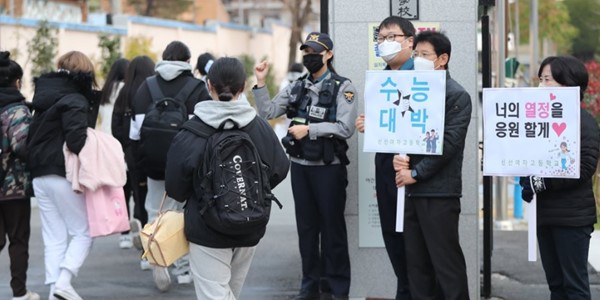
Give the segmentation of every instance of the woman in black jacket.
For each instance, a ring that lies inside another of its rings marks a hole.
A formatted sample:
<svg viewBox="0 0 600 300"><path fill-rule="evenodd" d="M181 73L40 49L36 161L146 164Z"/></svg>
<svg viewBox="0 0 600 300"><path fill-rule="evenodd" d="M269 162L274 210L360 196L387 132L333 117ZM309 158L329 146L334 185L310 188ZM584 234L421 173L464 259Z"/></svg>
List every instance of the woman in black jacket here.
<svg viewBox="0 0 600 300"><path fill-rule="evenodd" d="M87 135L87 128L95 125L97 109L93 108L95 93L91 90L95 83L93 63L83 53L72 50L59 58L57 71L44 74L35 80L35 94L32 101L34 112L28 139L29 155L28 161L32 175L34 191L40 211L46 271L46 284L50 285L50 300L54 297L61 299L81 299L71 285L71 279L77 275L92 246L92 240L89 230L84 194L75 193L66 178L65 159L63 152L64 143L71 153L79 154L86 141Z"/></svg>
<svg viewBox="0 0 600 300"><path fill-rule="evenodd" d="M167 195L180 202L187 201L185 208L185 234L190 243L190 266L198 300L206 299L221 300L238 298L244 281L252 260L257 243L264 235L266 227L262 226L249 232L224 233L205 217L211 213L204 208L207 202L203 198L205 189L193 178L201 171L197 168L204 158L207 139L199 136L187 129L182 129L175 137L168 153L165 175L165 184ZM225 57L215 61L208 74L208 89L214 101L203 101L196 104L193 118L184 126L203 123L214 130L221 127L226 131L236 125L247 133L253 142L262 161L267 167L268 183L272 189L283 180L288 172L289 162L274 132L265 120L256 116L256 112L247 101L238 98L243 92L245 81L244 67L238 59ZM240 175L237 179L238 186L248 192L239 191L241 196L252 193L251 189L252 183L247 183L244 189L245 175ZM240 174L245 174L246 169L242 169ZM220 206L219 201L214 206Z"/></svg>
<svg viewBox="0 0 600 300"><path fill-rule="evenodd" d="M587 268L590 238L596 218L596 211L592 180L597 165L600 145L600 131L594 118L587 110L581 109L580 116L580 179L542 178L536 176L522 177L520 183L523 189L522 198L526 201L530 202L535 192L537 196L537 235L541 259L551 294L551 299L591 299ZM588 73L582 62L573 57L560 56L546 58L540 66L538 73L541 87L580 86L580 101L588 84Z"/></svg>

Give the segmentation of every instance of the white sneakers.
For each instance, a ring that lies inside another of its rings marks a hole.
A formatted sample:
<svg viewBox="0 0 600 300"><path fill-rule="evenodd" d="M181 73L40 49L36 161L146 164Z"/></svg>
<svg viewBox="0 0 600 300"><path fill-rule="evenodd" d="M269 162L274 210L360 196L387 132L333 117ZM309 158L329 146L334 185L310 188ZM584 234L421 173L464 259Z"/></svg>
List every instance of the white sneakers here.
<svg viewBox="0 0 600 300"><path fill-rule="evenodd" d="M180 284L190 284L192 283L192 279L189 273L187 272L183 274L177 276L177 283Z"/></svg>
<svg viewBox="0 0 600 300"><path fill-rule="evenodd" d="M168 291L170 287L171 281L171 280L168 269L164 267L156 266L152 266L154 283L159 290L159 291L164 292Z"/></svg>
<svg viewBox="0 0 600 300"><path fill-rule="evenodd" d="M141 259L140 262L140 268L143 272L144 271L152 269L152 267L150 263L145 259Z"/></svg>
<svg viewBox="0 0 600 300"><path fill-rule="evenodd" d="M39 294L30 291L26 291L28 292L23 296L17 297L13 297L12 300L40 300L40 298Z"/></svg>
<svg viewBox="0 0 600 300"><path fill-rule="evenodd" d="M73 287L62 288L56 287L54 291L54 296L59 299L64 300L83 300L76 292L73 288Z"/></svg>
<svg viewBox="0 0 600 300"><path fill-rule="evenodd" d="M140 233L142 226L140 221L134 218L130 220L130 233L121 235L119 239L119 247L122 249L129 249L135 246L139 250L143 250L141 242Z"/></svg>
<svg viewBox="0 0 600 300"><path fill-rule="evenodd" d="M129 249L133 247L133 242L131 234L124 234L119 237L119 247L122 249Z"/></svg>
<svg viewBox="0 0 600 300"><path fill-rule="evenodd" d="M140 233L142 229L142 225L140 221L139 220L134 218L130 222L130 233L132 237L133 243L134 246L139 250L143 250L141 239L140 237Z"/></svg>

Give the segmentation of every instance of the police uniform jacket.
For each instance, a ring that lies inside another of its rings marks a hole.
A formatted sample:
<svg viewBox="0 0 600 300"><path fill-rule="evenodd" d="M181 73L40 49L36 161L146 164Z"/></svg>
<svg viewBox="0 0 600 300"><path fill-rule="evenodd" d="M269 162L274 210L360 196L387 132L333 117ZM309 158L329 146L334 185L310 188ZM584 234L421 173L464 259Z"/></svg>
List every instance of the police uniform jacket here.
<svg viewBox="0 0 600 300"><path fill-rule="evenodd" d="M410 155L410 159L411 169L417 170L416 183L406 187L406 192L408 197L461 197L462 191L462 175L463 154L466 136L471 117L472 105L470 96L462 86L450 77L449 72L446 75L446 89L443 149L442 155Z"/></svg>
<svg viewBox="0 0 600 300"><path fill-rule="evenodd" d="M313 139L317 139L317 137L347 139L351 137L355 130L355 120L357 116L356 101L356 89L349 80L340 83L339 91L336 96L336 117L334 122L309 123L309 129L308 138ZM286 113L286 109L289 103L295 99L296 95L292 94L292 90L297 82L301 82L306 87L306 95L311 98L310 105L316 105L319 101L319 94L323 82L332 76L329 70L323 77L316 82L306 79L296 81L289 85L275 96L271 102L267 87L256 88L252 89L256 100L259 115L267 119L271 119L276 118ZM291 157L291 161L303 165L325 165L324 161L309 161L301 158ZM336 156L331 164L340 164L340 159Z"/></svg>

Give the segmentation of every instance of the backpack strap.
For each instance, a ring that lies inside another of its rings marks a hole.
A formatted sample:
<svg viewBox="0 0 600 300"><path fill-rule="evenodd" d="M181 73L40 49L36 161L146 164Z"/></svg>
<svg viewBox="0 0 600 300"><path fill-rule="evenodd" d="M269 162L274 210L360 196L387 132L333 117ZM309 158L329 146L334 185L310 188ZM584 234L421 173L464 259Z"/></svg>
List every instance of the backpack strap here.
<svg viewBox="0 0 600 300"><path fill-rule="evenodd" d="M216 132L224 130L223 128L226 122L229 121L234 123L234 129L238 129L248 133L250 129L254 126L257 121L258 115L249 123L245 127L239 128L238 124L232 120L229 119L224 121L220 126L218 130L208 125L201 120L196 116L195 117L184 123L181 128L187 129L198 136L205 138L209 137Z"/></svg>
<svg viewBox="0 0 600 300"><path fill-rule="evenodd" d="M186 129L195 134L203 138L207 138L214 134L217 130L211 127L205 123L196 116L195 117L187 121L183 124L181 128Z"/></svg>
<svg viewBox="0 0 600 300"><path fill-rule="evenodd" d="M196 88L201 82L202 81L197 80L194 78L190 78L183 87L174 98L175 99L182 103L186 103L185 102ZM200 100L204 100L206 99L202 99Z"/></svg>
<svg viewBox="0 0 600 300"><path fill-rule="evenodd" d="M151 76L146 79L147 85L149 89L153 102L157 102L164 98L165 97L158 83L157 76L158 75L153 75L155 76Z"/></svg>

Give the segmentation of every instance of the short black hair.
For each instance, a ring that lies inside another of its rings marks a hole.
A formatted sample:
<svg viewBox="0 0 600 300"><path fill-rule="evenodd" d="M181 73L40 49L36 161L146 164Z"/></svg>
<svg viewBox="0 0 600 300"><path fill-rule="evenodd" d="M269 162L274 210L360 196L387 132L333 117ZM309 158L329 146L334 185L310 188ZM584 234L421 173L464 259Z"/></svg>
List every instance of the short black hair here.
<svg viewBox="0 0 600 300"><path fill-rule="evenodd" d="M210 84L217 94L220 101L229 101L238 93L243 91L246 79L246 73L243 65L237 58L229 57L222 57L215 61L207 74L207 78Z"/></svg>
<svg viewBox="0 0 600 300"><path fill-rule="evenodd" d="M433 47L435 52L438 57L443 54L448 54L448 61L450 60L451 52L451 43L447 36L441 32L431 31L423 31L418 34L415 38L413 44L415 49L419 43L426 42L430 43ZM448 67L448 63L445 66L446 70Z"/></svg>
<svg viewBox="0 0 600 300"><path fill-rule="evenodd" d="M213 62L214 64L215 57L210 53L206 52L198 56L197 61L196 68L202 76L206 75L208 72L206 69L208 63L212 60L211 66ZM210 69L210 66L207 68Z"/></svg>
<svg viewBox="0 0 600 300"><path fill-rule="evenodd" d="M415 36L416 31L414 25L408 20L398 16L389 16L382 21L379 26L379 31L383 28L387 28L393 25L395 25L399 26L405 36Z"/></svg>
<svg viewBox="0 0 600 300"><path fill-rule="evenodd" d="M552 76L556 82L564 86L580 86L580 101L583 99L585 90L586 90L588 85L589 75L587 70L582 62L573 56L551 56L544 59L540 65L538 72L538 77L541 77L543 68L547 65L550 65Z"/></svg>
<svg viewBox="0 0 600 300"><path fill-rule="evenodd" d="M10 59L10 52L6 51L2 51L0 54L0 87L11 87L16 86L16 81L22 79L23 75L23 71L20 65L14 61Z"/></svg>
<svg viewBox="0 0 600 300"><path fill-rule="evenodd" d="M186 62L191 58L191 54L189 48L183 43L179 41L174 41L169 43L163 52L162 59L168 61L182 61Z"/></svg>

